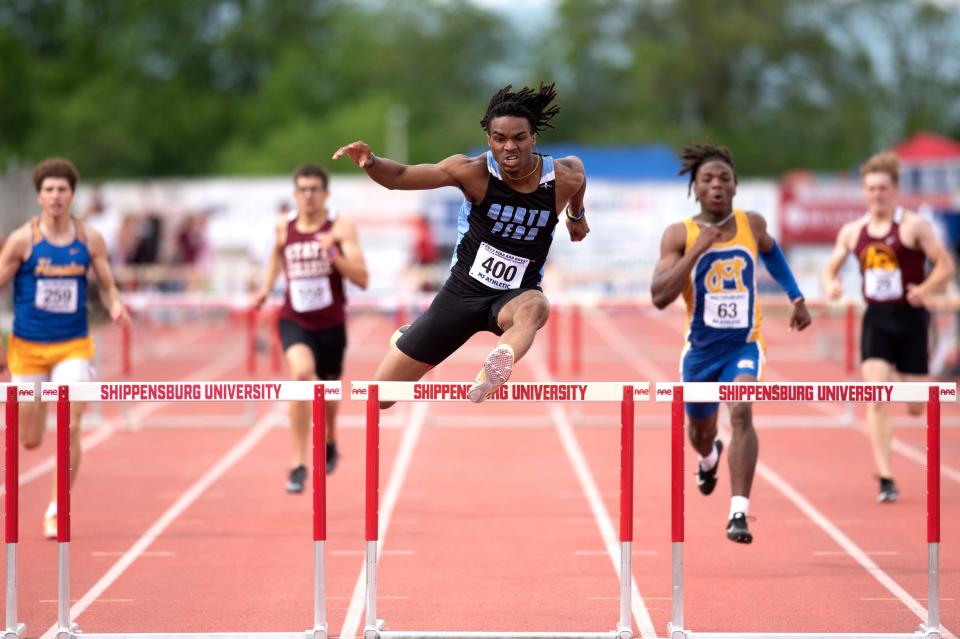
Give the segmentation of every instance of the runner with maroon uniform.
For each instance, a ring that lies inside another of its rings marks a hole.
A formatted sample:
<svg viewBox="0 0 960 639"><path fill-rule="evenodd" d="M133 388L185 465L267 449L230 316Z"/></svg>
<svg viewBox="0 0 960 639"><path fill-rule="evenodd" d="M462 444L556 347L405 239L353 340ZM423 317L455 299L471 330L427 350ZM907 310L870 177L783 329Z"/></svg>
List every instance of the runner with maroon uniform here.
<svg viewBox="0 0 960 639"><path fill-rule="evenodd" d="M341 376L346 342L344 278L362 288L367 288L368 276L356 229L352 222L336 214L326 206L328 195L328 175L322 167L304 164L295 171L294 180L297 211L277 217L276 242L268 264L263 286L254 296L253 305L259 307L264 303L282 267L287 281L284 303L280 312L279 335L292 378L296 380L338 380ZM306 402L291 403L291 424L293 435L293 459L286 490L293 493L302 493L307 473L306 467L310 426L310 404ZM339 456L336 439L337 402L327 402L327 428L326 473L335 470Z"/></svg>
<svg viewBox="0 0 960 639"><path fill-rule="evenodd" d="M863 193L869 209L863 217L845 225L838 234L835 247L823 274L823 285L828 298L838 299L844 291L839 276L841 265L851 253L856 256L862 276L862 292L867 304L861 332L862 374L867 382L889 382L898 376L905 381L925 381L928 373L928 336L929 314L925 307L926 298L946 284L954 272L953 261L929 223L918 215L897 206L899 169L899 160L894 153L888 152L872 156L861 169ZM892 436L886 404L872 403L867 405L867 419L873 454L879 475L880 489L877 499L880 503L896 501L899 492L892 478L891 458ZM909 405L911 414L921 414L923 404ZM932 270L926 275L925 264L928 259L934 264Z"/></svg>

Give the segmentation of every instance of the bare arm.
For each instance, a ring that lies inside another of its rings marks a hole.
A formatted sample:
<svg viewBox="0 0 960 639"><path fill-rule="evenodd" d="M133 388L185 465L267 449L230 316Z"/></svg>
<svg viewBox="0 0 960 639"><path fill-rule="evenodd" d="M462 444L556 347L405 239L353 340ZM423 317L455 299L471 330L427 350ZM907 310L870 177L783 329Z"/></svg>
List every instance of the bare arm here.
<svg viewBox="0 0 960 639"><path fill-rule="evenodd" d="M261 308L273 287L281 269L283 247L285 242L286 224L286 216L280 216L277 221L275 227L275 242L269 257L263 283L253 297L251 304L254 308Z"/></svg>
<svg viewBox="0 0 960 639"><path fill-rule="evenodd" d="M918 246L932 263L933 267L923 282L918 285L908 285L907 298L910 303L915 306L921 306L927 296L942 289L954 274L956 269L953 258L939 240L930 224L922 218L916 217L914 227Z"/></svg>
<svg viewBox="0 0 960 639"><path fill-rule="evenodd" d="M87 227L88 247L91 258L91 266L99 286L99 293L101 301L108 312L112 320L122 325L128 325L130 320L129 313L122 301L109 265L106 243L100 233Z"/></svg>
<svg viewBox="0 0 960 639"><path fill-rule="evenodd" d="M13 278L20 266L24 261L30 246L30 230L28 226L18 228L3 245L2 250L0 250L0 288L7 285Z"/></svg>
<svg viewBox="0 0 960 639"><path fill-rule="evenodd" d="M469 170L470 158L462 155L451 156L436 164L405 165L386 158L375 156L368 145L361 140L339 148L331 158L335 160L347 156L365 171L372 180L389 189L410 190L432 189L447 186L454 186L464 189Z"/></svg>
<svg viewBox="0 0 960 639"><path fill-rule="evenodd" d="M686 237L686 229L682 223L674 223L665 230L661 240L660 258L655 269L651 286L651 293L654 305L659 309L664 309L680 295L689 279L690 273L696 261L707 249L720 234L719 229L711 226L704 226L694 245L689 252L685 253Z"/></svg>
<svg viewBox="0 0 960 639"><path fill-rule="evenodd" d="M772 236L768 232L765 218L758 213L748 212L748 219L762 260L773 278L791 296L792 308L789 324L790 330L804 330L811 324L812 320L792 273L783 255ZM791 289L798 289L792 294Z"/></svg>
<svg viewBox="0 0 960 639"><path fill-rule="evenodd" d="M354 284L365 290L368 285L369 275L366 268L364 256L360 246L356 227L350 219L338 218L336 225L336 234L339 245L339 253L334 255L331 261L334 267L345 277Z"/></svg>
<svg viewBox="0 0 960 639"><path fill-rule="evenodd" d="M583 164L581 160L575 156L569 156L557 161L558 165L563 167L565 175L565 180L572 183L570 187L574 189L573 194L568 198L565 220L570 239L575 242L583 240L590 231L589 225L585 214L584 199L586 187L586 178ZM579 217L583 214L579 220L570 219Z"/></svg>
<svg viewBox="0 0 960 639"><path fill-rule="evenodd" d="M839 299L843 292L843 286L838 276L843 263L851 252L850 241L850 236L856 229L858 223L854 222L843 226L837 236L833 251L828 259L821 278L823 289L828 299L833 300Z"/></svg>

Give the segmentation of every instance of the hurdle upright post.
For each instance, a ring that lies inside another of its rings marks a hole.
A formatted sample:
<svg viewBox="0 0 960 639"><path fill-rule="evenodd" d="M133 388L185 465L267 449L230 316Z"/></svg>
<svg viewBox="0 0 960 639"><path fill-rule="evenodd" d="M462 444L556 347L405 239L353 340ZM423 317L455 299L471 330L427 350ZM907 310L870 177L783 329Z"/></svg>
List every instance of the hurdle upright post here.
<svg viewBox="0 0 960 639"><path fill-rule="evenodd" d="M384 622L377 619L377 575L379 484L379 430L380 426L379 385L371 384L368 388L366 411L366 478L365 527L366 555L365 559L366 591L365 621L364 634L365 639L377 639Z"/></svg>
<svg viewBox="0 0 960 639"><path fill-rule="evenodd" d="M635 424L634 389L633 385L624 385L621 406L621 456L620 491L621 495L620 518L621 563L620 570L620 615L617 632L620 639L632 639L631 610L633 515L634 446L634 428Z"/></svg>
<svg viewBox="0 0 960 639"><path fill-rule="evenodd" d="M328 624L326 614L325 573L326 509L326 466L325 455L327 438L326 433L326 405L325 386L321 383L314 386L312 435L313 445L312 458L313 470L313 498L314 574L314 626L311 632L313 639L326 639L328 635Z"/></svg>
<svg viewBox="0 0 960 639"><path fill-rule="evenodd" d="M939 386L931 385L928 391L927 416L927 526L928 548L928 613L927 624L920 629L929 637L938 639L941 635L940 622L939 553L940 533L940 409Z"/></svg>
<svg viewBox="0 0 960 639"><path fill-rule="evenodd" d="M70 503L71 448L70 441L70 398L68 385L59 385L56 408L57 412L57 461L56 465L57 477L57 530L58 552L58 639L71 639L74 630L70 618L70 563L69 554L71 534Z"/></svg>
<svg viewBox="0 0 960 639"><path fill-rule="evenodd" d="M684 413L683 386L673 386L671 406L671 535L672 567L672 619L667 629L672 639L685 639L684 620L683 548L685 532L684 517L684 426L685 422Z"/></svg>
<svg viewBox="0 0 960 639"><path fill-rule="evenodd" d="M5 410L6 424L5 447L5 518L6 584L5 625L4 639L17 639L25 634L26 625L18 622L18 590L17 555L19 524L19 414L18 393L19 389L15 384L7 387Z"/></svg>

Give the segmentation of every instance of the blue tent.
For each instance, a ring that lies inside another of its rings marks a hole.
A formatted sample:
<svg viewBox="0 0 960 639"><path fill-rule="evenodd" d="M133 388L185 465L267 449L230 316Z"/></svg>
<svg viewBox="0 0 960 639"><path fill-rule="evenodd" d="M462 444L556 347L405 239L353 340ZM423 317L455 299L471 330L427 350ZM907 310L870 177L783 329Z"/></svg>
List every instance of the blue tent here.
<svg viewBox="0 0 960 639"><path fill-rule="evenodd" d="M663 180L686 179L678 176L681 165L679 157L667 146L658 144L630 146L611 146L607 147L557 144L558 145L538 145L538 151L556 157L575 155L583 161L588 178L594 178L614 180Z"/></svg>
<svg viewBox="0 0 960 639"><path fill-rule="evenodd" d="M575 155L583 161L588 178L614 180L667 180L684 179L677 175L681 165L679 157L668 146L659 144L627 146L595 146L572 144L547 144L537 146L538 152L555 157ZM482 153L487 149L473 149L470 154L475 155Z"/></svg>

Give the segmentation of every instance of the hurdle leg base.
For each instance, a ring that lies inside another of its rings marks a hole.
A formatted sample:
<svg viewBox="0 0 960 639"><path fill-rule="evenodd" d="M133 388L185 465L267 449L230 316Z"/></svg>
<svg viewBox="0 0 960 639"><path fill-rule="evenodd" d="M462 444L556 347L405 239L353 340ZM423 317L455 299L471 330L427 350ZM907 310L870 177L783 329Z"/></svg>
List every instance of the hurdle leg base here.
<svg viewBox="0 0 960 639"><path fill-rule="evenodd" d="M380 635L385 623L383 619L377 619L375 625L371 626L365 626L363 633L364 639L380 639Z"/></svg>
<svg viewBox="0 0 960 639"><path fill-rule="evenodd" d="M632 628L628 626L623 626L618 624L617 629L614 631L618 639L633 639Z"/></svg>
<svg viewBox="0 0 960 639"><path fill-rule="evenodd" d="M676 626L670 621L667 626L668 636L669 639L688 639L689 634L687 630L681 627Z"/></svg>
<svg viewBox="0 0 960 639"><path fill-rule="evenodd" d="M75 639L81 632L78 628L78 624L74 623L67 627L62 627L58 628L56 635L57 639Z"/></svg>
<svg viewBox="0 0 960 639"><path fill-rule="evenodd" d="M933 627L929 627L925 624L920 624L918 630L918 634L924 639L942 639L941 630L939 626Z"/></svg>
<svg viewBox="0 0 960 639"><path fill-rule="evenodd" d="M19 623L14 627L5 629L3 637L6 639L21 639L25 636L26 626L24 623Z"/></svg>
<svg viewBox="0 0 960 639"><path fill-rule="evenodd" d="M321 625L313 628L306 631L306 634L309 639L328 639L328 627L326 623Z"/></svg>

